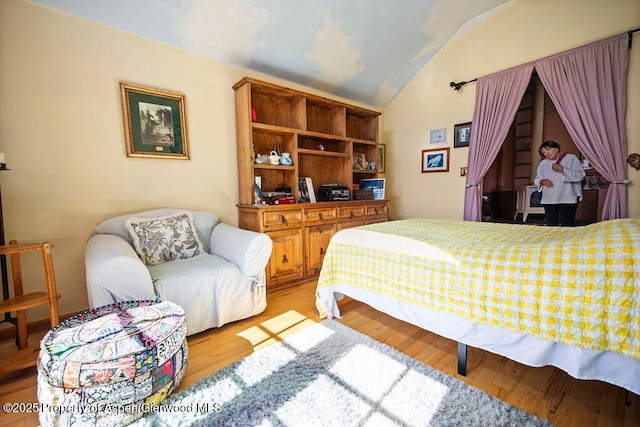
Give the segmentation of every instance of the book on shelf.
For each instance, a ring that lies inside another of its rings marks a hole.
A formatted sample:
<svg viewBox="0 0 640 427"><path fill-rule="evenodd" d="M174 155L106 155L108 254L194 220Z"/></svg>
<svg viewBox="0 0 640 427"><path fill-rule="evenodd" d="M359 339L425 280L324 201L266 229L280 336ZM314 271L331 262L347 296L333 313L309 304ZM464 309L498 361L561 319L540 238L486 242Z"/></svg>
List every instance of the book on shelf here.
<svg viewBox="0 0 640 427"><path fill-rule="evenodd" d="M316 198L313 186L312 179L309 177L299 177L299 201L302 203L316 203Z"/></svg>

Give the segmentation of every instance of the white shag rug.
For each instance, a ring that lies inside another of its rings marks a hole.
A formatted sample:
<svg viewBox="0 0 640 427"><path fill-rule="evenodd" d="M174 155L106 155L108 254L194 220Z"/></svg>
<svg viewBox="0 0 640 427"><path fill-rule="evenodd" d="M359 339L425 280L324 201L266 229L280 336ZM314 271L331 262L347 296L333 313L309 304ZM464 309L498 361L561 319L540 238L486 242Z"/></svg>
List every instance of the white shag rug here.
<svg viewBox="0 0 640 427"><path fill-rule="evenodd" d="M340 427L361 426L551 426L546 420L535 417L459 380L430 367L333 320L326 320L291 336L283 341L260 350L200 381L182 392L172 395L153 411L137 421L135 426L287 426L291 427L332 426Z"/></svg>

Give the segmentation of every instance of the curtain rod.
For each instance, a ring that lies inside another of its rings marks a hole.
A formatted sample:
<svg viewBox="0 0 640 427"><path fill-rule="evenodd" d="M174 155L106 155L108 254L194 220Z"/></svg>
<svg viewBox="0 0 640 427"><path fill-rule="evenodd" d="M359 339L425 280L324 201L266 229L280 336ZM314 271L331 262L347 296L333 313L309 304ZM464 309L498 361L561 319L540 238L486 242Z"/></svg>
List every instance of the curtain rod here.
<svg viewBox="0 0 640 427"><path fill-rule="evenodd" d="M476 82L478 78L474 78L474 79L467 81L455 82L451 81L448 85L456 91L459 91L463 86L469 83ZM628 50L632 50L632 40L633 34L640 31L640 28L636 28L627 32L628 36Z"/></svg>

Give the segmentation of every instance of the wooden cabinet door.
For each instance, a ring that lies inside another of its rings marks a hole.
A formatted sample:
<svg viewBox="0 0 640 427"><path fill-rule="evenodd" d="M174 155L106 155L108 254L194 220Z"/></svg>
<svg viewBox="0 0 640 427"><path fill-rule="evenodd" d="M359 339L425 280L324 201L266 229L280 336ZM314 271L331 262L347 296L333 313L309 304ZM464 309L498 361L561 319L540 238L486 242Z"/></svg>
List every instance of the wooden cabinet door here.
<svg viewBox="0 0 640 427"><path fill-rule="evenodd" d="M269 261L267 272L267 285L269 288L303 279L304 268L303 267L303 239L302 228L271 232L267 233L272 240L273 244L273 249L271 257Z"/></svg>
<svg viewBox="0 0 640 427"><path fill-rule="evenodd" d="M335 232L335 227L332 223L331 225L325 225L305 228L305 265L306 277L310 277L319 275L322 265L323 260L331 238Z"/></svg>

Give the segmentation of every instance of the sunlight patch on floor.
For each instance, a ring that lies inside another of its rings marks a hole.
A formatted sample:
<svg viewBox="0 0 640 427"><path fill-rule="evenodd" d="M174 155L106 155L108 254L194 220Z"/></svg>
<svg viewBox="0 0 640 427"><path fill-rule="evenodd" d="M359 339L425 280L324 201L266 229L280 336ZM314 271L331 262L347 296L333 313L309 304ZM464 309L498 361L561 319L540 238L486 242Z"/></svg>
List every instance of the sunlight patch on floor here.
<svg viewBox="0 0 640 427"><path fill-rule="evenodd" d="M318 323L294 310L289 311L273 317L263 322L258 325L252 326L240 332L236 335L245 339L251 343L255 351L284 340L293 334Z"/></svg>

